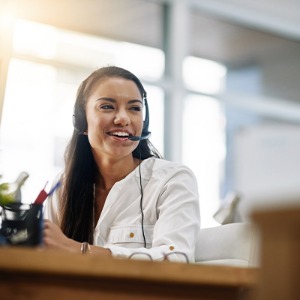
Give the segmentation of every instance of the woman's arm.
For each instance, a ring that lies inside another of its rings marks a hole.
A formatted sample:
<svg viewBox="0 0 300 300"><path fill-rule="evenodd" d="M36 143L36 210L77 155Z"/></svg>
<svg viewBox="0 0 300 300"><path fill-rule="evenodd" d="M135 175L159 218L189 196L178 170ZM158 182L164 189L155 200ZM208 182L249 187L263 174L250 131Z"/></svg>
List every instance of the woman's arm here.
<svg viewBox="0 0 300 300"><path fill-rule="evenodd" d="M71 252L78 253L82 253L82 243L76 241L71 239L64 235L59 226L45 218L44 223L44 228L43 245L48 249L52 249L65 250ZM107 256L111 256L111 252L108 249L101 247L89 245L90 250L90 254L99 254Z"/></svg>

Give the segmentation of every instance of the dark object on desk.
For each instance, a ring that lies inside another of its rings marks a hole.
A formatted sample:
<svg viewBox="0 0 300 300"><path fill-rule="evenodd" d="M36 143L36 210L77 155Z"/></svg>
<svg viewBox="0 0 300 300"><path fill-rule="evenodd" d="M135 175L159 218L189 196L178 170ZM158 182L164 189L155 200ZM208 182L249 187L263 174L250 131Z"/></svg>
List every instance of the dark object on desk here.
<svg viewBox="0 0 300 300"><path fill-rule="evenodd" d="M35 204L14 203L3 207L2 208L1 239L5 239L4 244L18 246L36 246L42 244L43 218L43 206Z"/></svg>

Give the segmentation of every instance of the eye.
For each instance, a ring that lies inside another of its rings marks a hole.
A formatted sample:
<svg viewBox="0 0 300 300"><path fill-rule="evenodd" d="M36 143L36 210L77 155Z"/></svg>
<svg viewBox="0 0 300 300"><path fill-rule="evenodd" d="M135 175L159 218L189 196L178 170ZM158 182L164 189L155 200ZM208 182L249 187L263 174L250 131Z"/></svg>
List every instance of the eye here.
<svg viewBox="0 0 300 300"><path fill-rule="evenodd" d="M104 110L113 110L114 108L114 106L110 104L104 104L98 107L101 109Z"/></svg>
<svg viewBox="0 0 300 300"><path fill-rule="evenodd" d="M131 109L129 110L138 111L142 111L142 107L140 106L133 106L129 108Z"/></svg>

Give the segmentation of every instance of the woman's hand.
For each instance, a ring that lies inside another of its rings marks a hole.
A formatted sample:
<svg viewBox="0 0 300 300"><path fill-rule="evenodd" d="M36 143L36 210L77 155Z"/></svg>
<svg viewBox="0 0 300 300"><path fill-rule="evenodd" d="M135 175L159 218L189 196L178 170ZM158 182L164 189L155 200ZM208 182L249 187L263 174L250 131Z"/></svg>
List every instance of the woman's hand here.
<svg viewBox="0 0 300 300"><path fill-rule="evenodd" d="M44 229L43 242L45 247L49 249L58 249L81 253L80 252L81 243L75 241L67 237L61 230L58 225L57 225L50 221L46 219L44 221Z"/></svg>
<svg viewBox="0 0 300 300"><path fill-rule="evenodd" d="M44 247L48 248L49 249L57 249L71 251L69 252L81 253L81 247L82 243L73 240L67 237L61 230L59 226L49 220L45 219L44 222L44 232L43 239ZM94 246L90 245L91 254L102 255L107 256L111 256L111 254L110 250L102 247Z"/></svg>

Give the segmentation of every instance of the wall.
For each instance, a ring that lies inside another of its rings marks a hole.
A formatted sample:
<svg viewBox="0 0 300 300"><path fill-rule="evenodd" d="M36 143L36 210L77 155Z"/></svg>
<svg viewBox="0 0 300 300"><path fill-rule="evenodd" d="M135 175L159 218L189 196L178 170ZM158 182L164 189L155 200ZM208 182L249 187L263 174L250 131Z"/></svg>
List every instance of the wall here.
<svg viewBox="0 0 300 300"><path fill-rule="evenodd" d="M283 125L271 123L266 123L247 128L236 133L234 145L235 160L234 165L234 172L235 182L234 189L241 192L241 202L239 208L239 213L242 219L246 219L253 209L283 205L295 203L300 206L300 127L291 125Z"/></svg>

